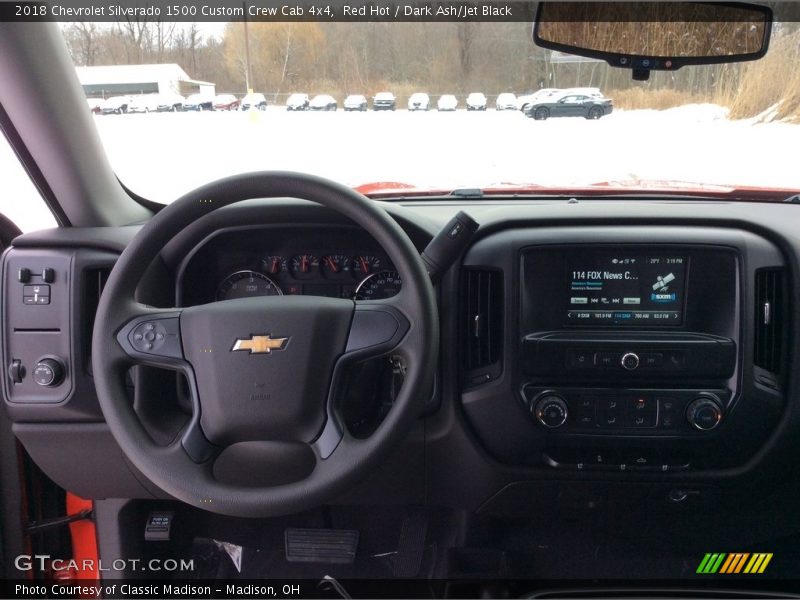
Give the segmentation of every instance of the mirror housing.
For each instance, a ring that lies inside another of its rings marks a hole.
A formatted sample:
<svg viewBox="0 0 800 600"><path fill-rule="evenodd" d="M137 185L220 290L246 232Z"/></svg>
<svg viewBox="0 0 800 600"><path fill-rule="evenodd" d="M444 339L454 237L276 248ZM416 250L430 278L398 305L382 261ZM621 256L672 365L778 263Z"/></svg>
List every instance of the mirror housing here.
<svg viewBox="0 0 800 600"><path fill-rule="evenodd" d="M533 42L541 47L565 53L607 61L610 66L631 69L635 80L647 80L651 70L674 71L686 65L703 65L754 60L764 57L768 48L773 18L773 11L767 6L735 2L724 3L672 1L643 2L543 1L538 6L533 31Z"/></svg>

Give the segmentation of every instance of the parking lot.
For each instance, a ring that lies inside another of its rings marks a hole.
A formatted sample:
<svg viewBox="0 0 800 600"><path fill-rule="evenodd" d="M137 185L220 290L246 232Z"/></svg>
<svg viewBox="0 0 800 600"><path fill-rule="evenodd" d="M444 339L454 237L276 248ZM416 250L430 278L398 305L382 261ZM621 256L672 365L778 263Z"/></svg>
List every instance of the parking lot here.
<svg viewBox="0 0 800 600"><path fill-rule="evenodd" d="M123 182L143 197L168 203L194 187L234 172L269 169L286 169L314 173L351 185L380 181L404 182L423 187L485 187L494 184L532 183L548 186L570 186L604 181L663 180L780 187L800 189L800 173L795 167L795 151L800 125L726 120L724 108L712 105L694 105L665 110L619 110L595 122L576 117L534 121L515 111L439 112L288 112L281 106L270 106L266 111L136 114L93 116L114 168ZM13 192L0 200L0 209L27 230L52 225L52 219L41 204L31 200L35 192L22 171L12 170L8 182ZM15 160L9 148L1 148L0 162ZM730 181L730 173L736 173L738 181Z"/></svg>
<svg viewBox="0 0 800 600"><path fill-rule="evenodd" d="M118 176L138 194L166 203L202 183L236 172L267 169L284 169L310 172L352 185L375 181L408 182L419 186L470 187L502 183L538 183L544 185L569 185L611 180L652 179L730 183L730 173L740 174L742 183L769 186L800 187L800 179L790 150L796 143L799 126L778 123L766 124L725 120L723 108L711 105L696 105L661 111L618 111L595 122L576 117L535 121L516 111L456 112L452 113L424 112L288 112L276 105L264 111L142 114L98 116L94 118Z"/></svg>

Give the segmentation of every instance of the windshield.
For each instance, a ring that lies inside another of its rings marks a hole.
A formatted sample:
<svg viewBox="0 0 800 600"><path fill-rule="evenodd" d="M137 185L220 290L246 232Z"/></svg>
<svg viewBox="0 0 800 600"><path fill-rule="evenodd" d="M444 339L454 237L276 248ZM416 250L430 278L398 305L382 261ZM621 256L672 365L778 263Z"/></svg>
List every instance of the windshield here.
<svg viewBox="0 0 800 600"><path fill-rule="evenodd" d="M686 66L675 72L653 72L648 82L633 81L630 70L612 68L603 62L545 50L533 44L529 22L331 22L327 19L302 22L144 23L132 30L129 23L62 23L62 30L88 99L112 98L105 110L95 110L94 120L117 175L135 194L166 204L199 185L240 172L275 169L309 172L353 186L391 182L403 188L449 191L460 188L570 189L601 185L614 189L723 190L742 187L800 189L800 169L795 168L800 112L800 23L775 22L768 54L758 61L707 66ZM143 93L159 93L159 109L127 111ZM232 103L191 110L187 103L233 95Z"/></svg>

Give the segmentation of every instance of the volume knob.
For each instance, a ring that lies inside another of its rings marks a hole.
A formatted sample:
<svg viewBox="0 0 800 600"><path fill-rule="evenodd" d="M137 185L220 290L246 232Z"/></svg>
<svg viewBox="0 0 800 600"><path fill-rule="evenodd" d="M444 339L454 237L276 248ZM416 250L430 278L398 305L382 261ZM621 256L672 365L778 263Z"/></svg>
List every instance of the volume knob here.
<svg viewBox="0 0 800 600"><path fill-rule="evenodd" d="M638 368L640 364L640 359L638 355L632 352L628 352L623 355L621 359L621 366L627 370L634 370Z"/></svg>
<svg viewBox="0 0 800 600"><path fill-rule="evenodd" d="M566 403L560 396L553 394L549 394L542 397L534 404L533 413L537 420L546 427L551 428L557 428L563 425L567 421L568 415L568 407Z"/></svg>

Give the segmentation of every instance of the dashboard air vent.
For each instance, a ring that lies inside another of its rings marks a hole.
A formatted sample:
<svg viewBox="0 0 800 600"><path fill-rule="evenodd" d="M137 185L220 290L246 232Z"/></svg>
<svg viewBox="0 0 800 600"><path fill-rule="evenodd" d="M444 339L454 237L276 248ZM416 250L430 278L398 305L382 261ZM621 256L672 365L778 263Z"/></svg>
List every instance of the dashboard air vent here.
<svg viewBox="0 0 800 600"><path fill-rule="evenodd" d="M466 269L464 273L463 283L465 348L465 367L469 371L489 366L499 362L502 341L503 291L502 272L493 270ZM488 380L492 376L484 374L483 378Z"/></svg>
<svg viewBox="0 0 800 600"><path fill-rule="evenodd" d="M756 302L754 364L774 374L780 374L783 361L783 341L785 333L785 312L786 308L785 295L785 272L780 269L761 269L756 272L755 284Z"/></svg>

